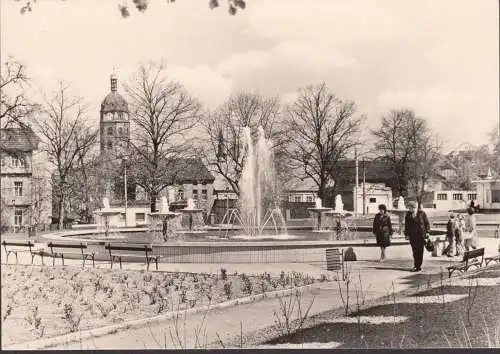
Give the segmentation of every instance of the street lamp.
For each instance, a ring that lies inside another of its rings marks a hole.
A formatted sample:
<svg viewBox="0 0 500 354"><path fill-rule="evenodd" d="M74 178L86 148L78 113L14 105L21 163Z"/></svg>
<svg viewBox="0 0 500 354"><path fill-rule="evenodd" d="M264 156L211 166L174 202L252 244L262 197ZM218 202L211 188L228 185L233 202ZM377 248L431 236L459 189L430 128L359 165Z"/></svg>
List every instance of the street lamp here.
<svg viewBox="0 0 500 354"><path fill-rule="evenodd" d="M128 226L127 221L127 208L128 204L127 187L127 166L126 164L128 159L127 156L124 156L123 158L124 170L124 189L125 207L125 227L127 227Z"/></svg>

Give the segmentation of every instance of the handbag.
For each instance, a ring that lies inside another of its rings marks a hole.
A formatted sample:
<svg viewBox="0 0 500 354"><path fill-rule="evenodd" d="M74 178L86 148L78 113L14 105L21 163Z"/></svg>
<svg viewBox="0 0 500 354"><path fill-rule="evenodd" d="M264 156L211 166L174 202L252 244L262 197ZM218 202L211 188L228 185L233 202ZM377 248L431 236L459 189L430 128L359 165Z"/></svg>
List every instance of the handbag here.
<svg viewBox="0 0 500 354"><path fill-rule="evenodd" d="M427 251L432 252L434 251L434 247L435 249L433 242L429 239L431 238L427 238L425 242L425 247Z"/></svg>

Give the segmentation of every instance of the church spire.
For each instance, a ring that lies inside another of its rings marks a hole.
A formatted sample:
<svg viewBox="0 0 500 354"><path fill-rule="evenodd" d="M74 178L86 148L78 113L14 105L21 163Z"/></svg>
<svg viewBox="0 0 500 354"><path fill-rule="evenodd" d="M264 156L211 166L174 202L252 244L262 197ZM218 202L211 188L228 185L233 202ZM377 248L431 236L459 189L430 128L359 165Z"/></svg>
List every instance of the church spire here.
<svg viewBox="0 0 500 354"><path fill-rule="evenodd" d="M117 90L117 78L115 68L113 68L113 73L112 73L110 78L111 84L111 90L112 92L116 92Z"/></svg>

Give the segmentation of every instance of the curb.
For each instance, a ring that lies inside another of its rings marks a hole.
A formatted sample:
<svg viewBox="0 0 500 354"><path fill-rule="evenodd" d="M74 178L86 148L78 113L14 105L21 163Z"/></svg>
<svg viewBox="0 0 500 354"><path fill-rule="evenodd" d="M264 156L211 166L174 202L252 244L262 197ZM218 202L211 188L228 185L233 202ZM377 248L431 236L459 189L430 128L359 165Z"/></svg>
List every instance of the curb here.
<svg viewBox="0 0 500 354"><path fill-rule="evenodd" d="M314 287L319 285L319 281L315 283L303 286L269 292L226 301L210 306L202 306L184 310L172 311L166 313L158 316L150 317L102 327L73 333L69 333L54 337L39 339L27 342L18 343L2 347L2 350L38 350L47 349L61 345L93 338L100 337L117 332L119 330L133 329L144 325L171 319L177 316L183 316L189 314L195 314L200 312L227 308L232 306L246 304L258 301L265 298L274 298L290 294L295 291Z"/></svg>

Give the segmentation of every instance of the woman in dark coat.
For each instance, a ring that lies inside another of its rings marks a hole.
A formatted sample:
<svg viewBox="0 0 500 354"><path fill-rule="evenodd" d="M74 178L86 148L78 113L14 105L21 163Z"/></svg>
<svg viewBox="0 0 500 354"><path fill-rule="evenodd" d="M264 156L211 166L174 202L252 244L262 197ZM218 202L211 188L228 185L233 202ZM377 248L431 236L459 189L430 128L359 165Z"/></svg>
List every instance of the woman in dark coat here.
<svg viewBox="0 0 500 354"><path fill-rule="evenodd" d="M373 223L373 233L376 237L377 244L381 249L381 256L380 260L382 261L386 259L385 254L385 248L390 245L390 239L393 233L392 225L390 217L387 213L387 208L384 204L380 204L378 208L380 212L376 214Z"/></svg>

